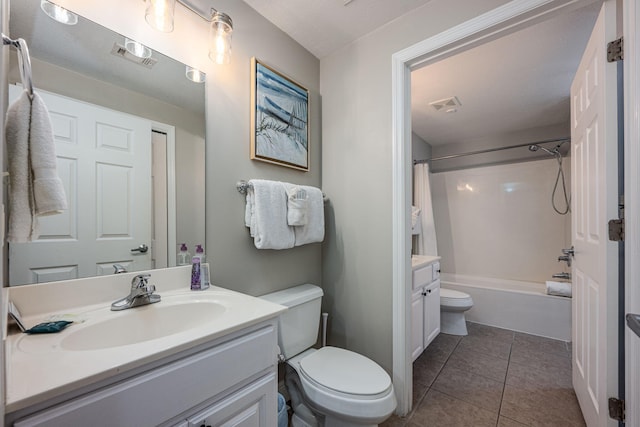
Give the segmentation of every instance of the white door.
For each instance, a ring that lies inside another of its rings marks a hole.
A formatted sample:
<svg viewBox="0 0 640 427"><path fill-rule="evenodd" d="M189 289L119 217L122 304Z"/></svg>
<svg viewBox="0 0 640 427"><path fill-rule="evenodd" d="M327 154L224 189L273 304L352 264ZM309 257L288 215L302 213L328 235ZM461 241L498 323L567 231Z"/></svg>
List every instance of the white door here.
<svg viewBox="0 0 640 427"><path fill-rule="evenodd" d="M152 133L152 167L153 171L152 175L153 195L153 217L152 260L153 268L165 268L169 266L168 233L167 167L167 134L154 131Z"/></svg>
<svg viewBox="0 0 640 427"><path fill-rule="evenodd" d="M63 214L39 218L42 233L36 241L23 244L10 244L9 273L11 285L69 279L113 273L113 263L119 263L130 271L150 269L151 251L144 253L130 251L142 244L151 246L151 126L148 120L57 95L40 91L41 95L49 110L53 127L58 163L58 172L64 184L69 207ZM10 99L15 99L22 89L11 86Z"/></svg>
<svg viewBox="0 0 640 427"><path fill-rule="evenodd" d="M617 147L616 64L606 62L606 42L615 39L615 1L605 1L571 87L572 187L572 239L575 250L575 261L572 266L573 286L573 384L587 425L596 427L618 424L608 417L607 399L617 395L617 375L618 333L617 326L618 304L617 244L608 240L608 220L617 217Z"/></svg>

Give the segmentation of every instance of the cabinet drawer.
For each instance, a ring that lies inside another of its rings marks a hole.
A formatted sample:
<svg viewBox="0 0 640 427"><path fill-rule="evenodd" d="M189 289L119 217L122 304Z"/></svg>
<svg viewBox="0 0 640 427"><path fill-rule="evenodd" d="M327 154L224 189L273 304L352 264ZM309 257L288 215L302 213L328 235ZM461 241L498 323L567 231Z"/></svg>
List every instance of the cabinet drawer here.
<svg viewBox="0 0 640 427"><path fill-rule="evenodd" d="M439 278L440 276L440 263L438 262L434 262L433 265L432 280L435 280Z"/></svg>
<svg viewBox="0 0 640 427"><path fill-rule="evenodd" d="M13 425L17 427L37 426L60 427L90 425L94 427L129 426L156 426L275 364L277 335L275 327L271 325L186 358L155 369L113 385L19 420Z"/></svg>
<svg viewBox="0 0 640 427"><path fill-rule="evenodd" d="M419 287L429 283L434 279L432 279L433 273L433 266L432 264L419 268L413 271L413 289L417 289Z"/></svg>

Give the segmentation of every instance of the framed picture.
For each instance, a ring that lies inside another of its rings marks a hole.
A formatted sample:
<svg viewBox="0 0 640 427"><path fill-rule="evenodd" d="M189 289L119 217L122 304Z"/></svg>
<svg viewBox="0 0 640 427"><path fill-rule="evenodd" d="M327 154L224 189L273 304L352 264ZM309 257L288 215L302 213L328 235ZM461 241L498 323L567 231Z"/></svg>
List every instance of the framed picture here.
<svg viewBox="0 0 640 427"><path fill-rule="evenodd" d="M251 159L259 160L305 171L309 171L309 125L308 121L309 101L309 93L307 89L280 73L252 57L251 126Z"/></svg>

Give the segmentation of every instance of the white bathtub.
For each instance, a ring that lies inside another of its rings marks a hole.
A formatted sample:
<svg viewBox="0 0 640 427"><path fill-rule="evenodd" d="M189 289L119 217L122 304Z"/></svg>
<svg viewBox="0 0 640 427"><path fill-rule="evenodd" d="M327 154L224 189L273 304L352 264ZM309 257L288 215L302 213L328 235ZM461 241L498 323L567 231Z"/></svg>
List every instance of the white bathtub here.
<svg viewBox="0 0 640 427"><path fill-rule="evenodd" d="M571 298L547 295L545 283L539 283L489 278L464 275L441 273L441 287L461 291L471 295L475 305L465 314L468 321L499 327L546 337L567 341L571 341Z"/></svg>

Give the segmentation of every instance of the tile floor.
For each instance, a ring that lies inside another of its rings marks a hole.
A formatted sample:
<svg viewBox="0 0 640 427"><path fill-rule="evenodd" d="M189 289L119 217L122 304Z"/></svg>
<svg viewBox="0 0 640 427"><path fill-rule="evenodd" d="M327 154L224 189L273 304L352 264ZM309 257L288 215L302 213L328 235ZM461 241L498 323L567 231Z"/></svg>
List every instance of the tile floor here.
<svg viewBox="0 0 640 427"><path fill-rule="evenodd" d="M464 337L440 334L414 363L413 383L413 410L405 417L398 417L394 415L380 426L385 427L490 426L494 427L553 426L564 427L585 425L572 385L570 343L554 340L468 322L468 336Z"/></svg>

